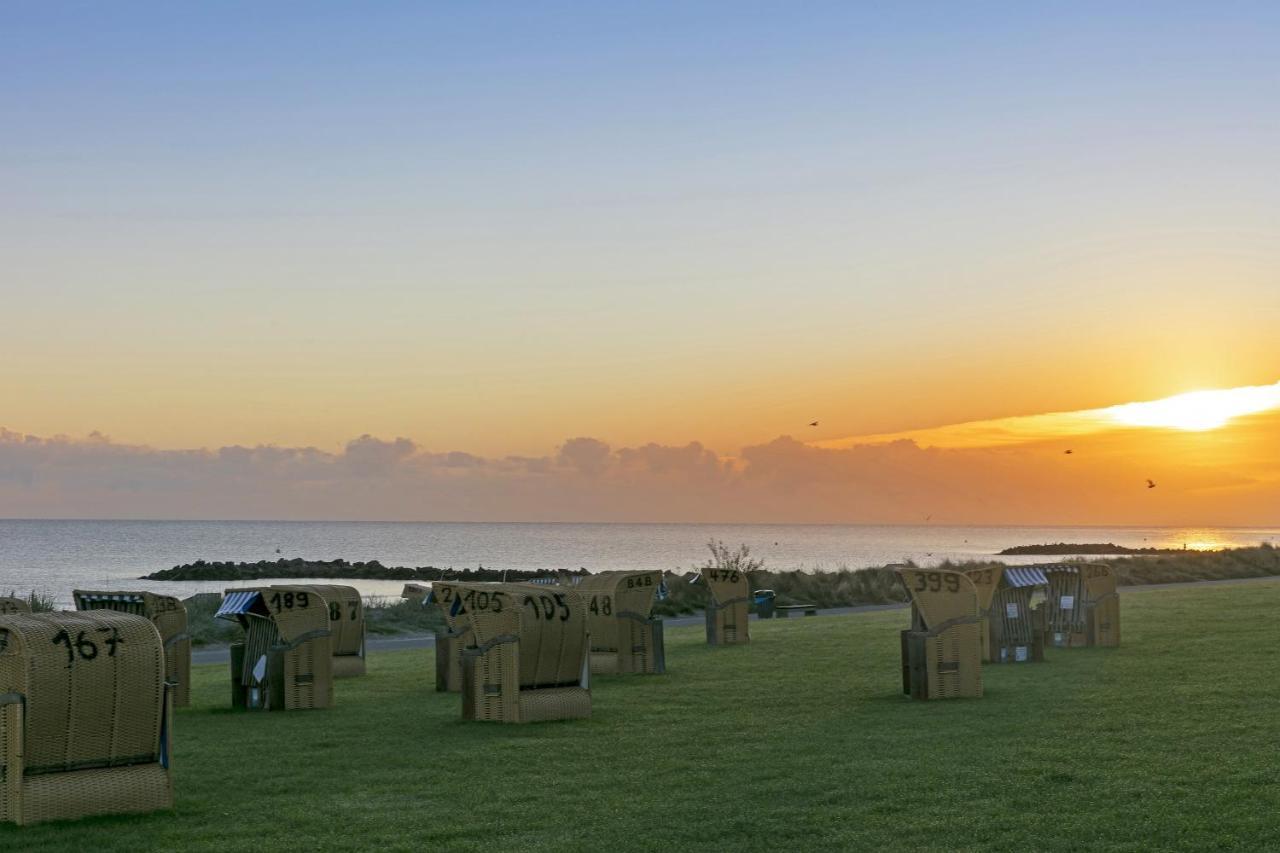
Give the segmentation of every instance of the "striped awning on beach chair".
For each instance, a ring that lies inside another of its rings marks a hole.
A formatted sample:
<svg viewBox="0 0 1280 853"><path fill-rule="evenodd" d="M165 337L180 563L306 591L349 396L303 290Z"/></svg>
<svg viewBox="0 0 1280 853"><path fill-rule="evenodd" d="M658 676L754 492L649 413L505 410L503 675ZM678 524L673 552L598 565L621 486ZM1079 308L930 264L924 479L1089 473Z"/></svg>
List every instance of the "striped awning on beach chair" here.
<svg viewBox="0 0 1280 853"><path fill-rule="evenodd" d="M214 617L233 620L237 616L250 613L254 605L261 597L261 593L255 590L235 591L227 593Z"/></svg>
<svg viewBox="0 0 1280 853"><path fill-rule="evenodd" d="M1033 566L1027 567L1006 567L1003 576L1010 587L1048 586L1049 581L1042 568Z"/></svg>

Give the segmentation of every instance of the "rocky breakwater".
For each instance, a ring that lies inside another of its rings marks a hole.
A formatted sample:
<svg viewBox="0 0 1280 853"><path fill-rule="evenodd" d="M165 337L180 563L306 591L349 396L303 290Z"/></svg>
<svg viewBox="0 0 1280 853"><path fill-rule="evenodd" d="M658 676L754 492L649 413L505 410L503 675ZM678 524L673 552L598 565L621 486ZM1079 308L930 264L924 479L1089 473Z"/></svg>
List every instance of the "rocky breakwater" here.
<svg viewBox="0 0 1280 853"><path fill-rule="evenodd" d="M548 575L545 571L506 570L482 568L464 569L421 567L385 566L376 560L350 562L344 559L325 560L281 559L251 562L217 561L199 560L142 576L142 580L165 581L241 581L261 579L322 579L428 581L444 579L463 581L523 581ZM574 574L587 574L586 569L579 569Z"/></svg>

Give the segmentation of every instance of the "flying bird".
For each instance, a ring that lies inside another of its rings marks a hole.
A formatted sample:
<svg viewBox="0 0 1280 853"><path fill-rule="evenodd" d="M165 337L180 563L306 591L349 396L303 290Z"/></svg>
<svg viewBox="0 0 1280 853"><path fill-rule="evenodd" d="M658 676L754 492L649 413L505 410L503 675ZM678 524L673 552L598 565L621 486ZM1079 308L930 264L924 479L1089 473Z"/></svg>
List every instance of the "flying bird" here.
<svg viewBox="0 0 1280 853"><path fill-rule="evenodd" d="M1071 449L1067 449L1063 451L1065 455L1069 455L1073 454L1073 450Z"/></svg>
<svg viewBox="0 0 1280 853"><path fill-rule="evenodd" d="M816 427L820 424L819 423L818 421L814 421L809 423L810 428L811 427Z"/></svg>
<svg viewBox="0 0 1280 853"><path fill-rule="evenodd" d="M1146 479L1147 489L1152 489L1156 487L1156 483L1150 479Z"/></svg>

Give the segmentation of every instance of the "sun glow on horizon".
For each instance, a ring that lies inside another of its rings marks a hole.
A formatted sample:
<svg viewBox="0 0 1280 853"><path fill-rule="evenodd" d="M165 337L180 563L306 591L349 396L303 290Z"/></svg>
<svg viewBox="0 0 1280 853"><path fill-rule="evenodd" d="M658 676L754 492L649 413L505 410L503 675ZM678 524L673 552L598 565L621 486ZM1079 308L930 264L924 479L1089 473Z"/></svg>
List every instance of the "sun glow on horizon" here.
<svg viewBox="0 0 1280 853"><path fill-rule="evenodd" d="M1159 400L1118 405L1101 411L1116 422L1127 426L1167 428L1188 431L1206 431L1221 427L1238 417L1262 412L1280 407L1280 383L1268 386L1252 386L1227 389L1191 391Z"/></svg>

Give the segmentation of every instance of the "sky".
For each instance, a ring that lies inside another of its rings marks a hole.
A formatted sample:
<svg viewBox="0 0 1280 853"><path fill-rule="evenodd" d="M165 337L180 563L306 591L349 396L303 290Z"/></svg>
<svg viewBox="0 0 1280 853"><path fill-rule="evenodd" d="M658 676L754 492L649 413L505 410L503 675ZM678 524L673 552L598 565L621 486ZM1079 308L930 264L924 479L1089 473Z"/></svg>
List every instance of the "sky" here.
<svg viewBox="0 0 1280 853"><path fill-rule="evenodd" d="M54 516L634 520L913 521L944 482L955 522L1274 523L1272 416L1253 412L1208 432L1122 424L1085 433L1069 459L1054 442L1079 435L1077 420L1054 418L998 447L982 444L1013 419L1095 410L1202 389L1270 385L1280 378L1280 54L1280 9L1273 4L675 4L14 3L0 9L0 424L0 516ZM362 503L343 499L355 473L399 484Z"/></svg>

